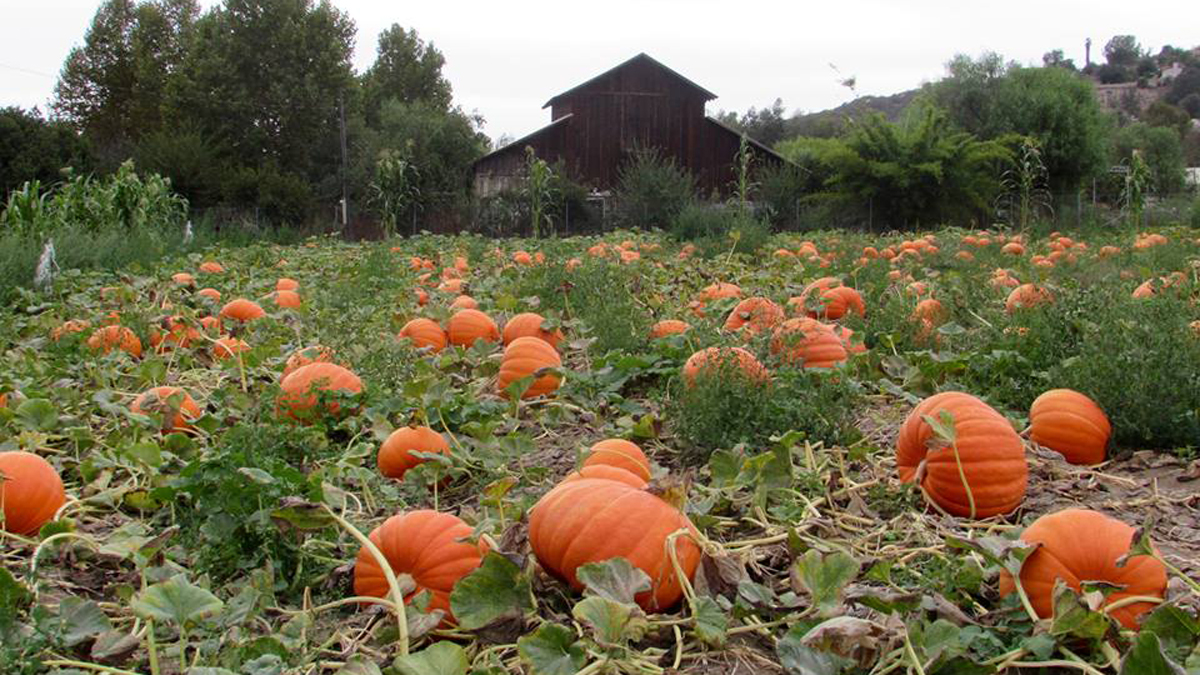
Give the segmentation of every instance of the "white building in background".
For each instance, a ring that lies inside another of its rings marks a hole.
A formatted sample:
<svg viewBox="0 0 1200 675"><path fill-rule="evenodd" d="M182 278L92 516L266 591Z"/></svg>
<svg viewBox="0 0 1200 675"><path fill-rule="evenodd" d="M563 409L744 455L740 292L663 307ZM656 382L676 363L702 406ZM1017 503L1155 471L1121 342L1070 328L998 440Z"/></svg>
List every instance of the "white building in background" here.
<svg viewBox="0 0 1200 675"><path fill-rule="evenodd" d="M1200 187L1200 167L1190 167L1185 169L1185 181L1186 185L1193 188Z"/></svg>

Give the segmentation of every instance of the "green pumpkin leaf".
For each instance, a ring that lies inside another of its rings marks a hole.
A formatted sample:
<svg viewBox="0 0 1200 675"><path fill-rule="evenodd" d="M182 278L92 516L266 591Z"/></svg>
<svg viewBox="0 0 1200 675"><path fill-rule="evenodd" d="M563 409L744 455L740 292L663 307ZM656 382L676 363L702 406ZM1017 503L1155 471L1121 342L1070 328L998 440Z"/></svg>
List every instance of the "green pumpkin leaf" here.
<svg viewBox="0 0 1200 675"><path fill-rule="evenodd" d="M90 652L93 659L104 661L121 661L128 657L141 647L142 642L138 637L116 630L111 630L97 635Z"/></svg>
<svg viewBox="0 0 1200 675"><path fill-rule="evenodd" d="M478 569L462 579L455 586L450 597L451 609L461 628L473 631L505 617L518 617L533 610L531 578L509 558L490 550Z"/></svg>
<svg viewBox="0 0 1200 675"><path fill-rule="evenodd" d="M586 655L584 647L575 638L575 634L571 629L556 623L544 623L533 633L517 639L518 652L522 660L529 664L531 675L572 675L582 669L586 663Z"/></svg>
<svg viewBox="0 0 1200 675"><path fill-rule="evenodd" d="M382 672L378 665L368 660L364 657L356 655L350 658L342 667L338 672L338 675L382 675Z"/></svg>
<svg viewBox="0 0 1200 675"><path fill-rule="evenodd" d="M242 671L243 675L282 675L285 664L283 660L279 655L272 653L267 653L247 662L242 665Z"/></svg>
<svg viewBox="0 0 1200 675"><path fill-rule="evenodd" d="M6 567L0 567L0 617L8 618L15 617L18 610L31 602L33 595L22 583L16 580ZM0 625L4 624L4 619L0 619Z"/></svg>
<svg viewBox="0 0 1200 675"><path fill-rule="evenodd" d="M608 560L582 565L576 571L577 578L585 585L585 594L606 598L619 603L631 604L635 602L636 594L651 590L651 580L645 572L635 567L624 557L616 557Z"/></svg>
<svg viewBox="0 0 1200 675"><path fill-rule="evenodd" d="M960 538L951 535L946 538L946 542L950 547L970 550L978 553L991 563L1002 568L1007 571L1014 577L1019 579L1021 570L1026 560L1040 545L1028 543L1019 539L1007 539L1002 537L992 536L969 539Z"/></svg>
<svg viewBox="0 0 1200 675"><path fill-rule="evenodd" d="M1141 633L1149 632L1158 636L1164 651L1169 658L1178 661L1186 660L1200 638L1200 621L1183 609L1174 605L1161 605L1147 615L1144 615L1141 621Z"/></svg>
<svg viewBox="0 0 1200 675"><path fill-rule="evenodd" d="M85 600L72 596L68 596L61 601L58 615L59 631L65 645L71 648L113 628L111 622L101 609L93 602Z"/></svg>
<svg viewBox="0 0 1200 675"><path fill-rule="evenodd" d="M593 596L584 599L575 605L572 614L575 619L589 628L595 640L602 645L611 646L620 646L640 639L648 629L648 625L639 607L633 604L617 602L603 597Z"/></svg>
<svg viewBox="0 0 1200 675"><path fill-rule="evenodd" d="M167 621L177 626L182 626L190 622L196 622L221 611L224 605L222 601L206 589L191 584L181 573L167 580L148 587L138 593L129 605L136 613L144 618Z"/></svg>
<svg viewBox="0 0 1200 675"><path fill-rule="evenodd" d="M1140 632L1131 648L1122 661L1120 675L1187 675L1186 671L1165 654L1158 636L1148 632Z"/></svg>
<svg viewBox="0 0 1200 675"><path fill-rule="evenodd" d="M823 616L829 616L840 606L842 594L846 586L856 578L860 570L860 564L854 558L840 551L825 555L814 549L810 549L793 564L790 575L793 589L798 593L807 591L812 602Z"/></svg>
<svg viewBox="0 0 1200 675"><path fill-rule="evenodd" d="M402 675L466 675L469 668L469 662L466 652L459 645L449 642L438 642L418 652L396 658L392 666Z"/></svg>
<svg viewBox="0 0 1200 675"><path fill-rule="evenodd" d="M720 647L725 643L728 626L729 616L717 603L712 597L702 596L696 598L693 608L694 629L698 638L703 642L714 647Z"/></svg>
<svg viewBox="0 0 1200 675"><path fill-rule="evenodd" d="M1112 626L1111 620L1103 614L1090 609L1082 603L1079 595L1060 578L1056 580L1053 595L1054 614L1049 633L1055 636L1063 636L1095 641L1102 640Z"/></svg>
<svg viewBox="0 0 1200 675"><path fill-rule="evenodd" d="M23 427L31 431L53 431L58 425L58 412L50 400L39 398L24 400L15 410L16 418Z"/></svg>
<svg viewBox="0 0 1200 675"><path fill-rule="evenodd" d="M804 645L802 640L807 630L794 625L776 645L776 653L784 670L792 675L838 675L846 661L834 655L818 651Z"/></svg>

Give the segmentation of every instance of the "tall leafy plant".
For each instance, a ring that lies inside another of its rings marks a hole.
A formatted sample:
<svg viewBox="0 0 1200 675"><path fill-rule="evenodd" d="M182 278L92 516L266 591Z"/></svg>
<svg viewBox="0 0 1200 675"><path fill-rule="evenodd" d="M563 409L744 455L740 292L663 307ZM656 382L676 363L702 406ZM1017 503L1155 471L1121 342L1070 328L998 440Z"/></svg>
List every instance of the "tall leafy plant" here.
<svg viewBox="0 0 1200 675"><path fill-rule="evenodd" d="M542 234L542 225L546 227L548 232L553 232L553 222L548 208L553 200L553 190L554 172L546 161L537 157L533 148L526 146L526 180L523 187L524 195L528 202L532 233L535 238L540 238Z"/></svg>
<svg viewBox="0 0 1200 675"><path fill-rule="evenodd" d="M419 180L420 172L418 168L411 160L407 152L384 150L376 162L374 178L370 185L371 199L378 210L384 235L391 238L396 232L399 219L408 209L415 208L420 198Z"/></svg>
<svg viewBox="0 0 1200 675"><path fill-rule="evenodd" d="M1038 142L1034 139L1027 137L1021 140L1013 165L1003 173L1001 181L1002 192L997 200L997 211L1000 218L1017 227L1022 231L1027 231L1032 221L1037 217L1053 217L1052 197L1049 188L1049 177Z"/></svg>

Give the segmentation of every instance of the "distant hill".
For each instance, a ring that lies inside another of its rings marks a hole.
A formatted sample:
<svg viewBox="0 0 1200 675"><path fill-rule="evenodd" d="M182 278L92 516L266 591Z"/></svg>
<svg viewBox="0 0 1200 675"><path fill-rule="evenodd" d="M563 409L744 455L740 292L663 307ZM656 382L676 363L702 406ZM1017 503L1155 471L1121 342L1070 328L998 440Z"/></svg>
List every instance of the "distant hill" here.
<svg viewBox="0 0 1200 675"><path fill-rule="evenodd" d="M920 89L913 89L886 96L862 96L835 108L818 112L797 115L786 120L787 136L801 135L806 136L829 137L838 133L844 121L848 118L854 119L869 113L881 113L890 121L897 121L904 110L919 93Z"/></svg>

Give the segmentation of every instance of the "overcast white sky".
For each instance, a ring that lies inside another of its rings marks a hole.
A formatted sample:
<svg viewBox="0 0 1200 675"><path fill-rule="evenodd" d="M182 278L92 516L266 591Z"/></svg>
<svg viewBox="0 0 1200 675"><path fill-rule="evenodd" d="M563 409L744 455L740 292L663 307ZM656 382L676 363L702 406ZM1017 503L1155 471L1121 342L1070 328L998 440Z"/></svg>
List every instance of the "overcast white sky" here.
<svg viewBox="0 0 1200 675"><path fill-rule="evenodd" d="M1130 33L1155 52L1165 44L1186 47L1200 45L1195 0L1142 0L1138 2L1059 0L988 2L953 0L846 0L829 2L696 0L610 0L586 3L511 0L507 2L332 0L353 18L358 28L354 66L361 71L373 62L377 33L393 23L414 28L446 56L445 74L453 86L457 103L484 116L488 135L524 135L550 121L541 104L555 95L643 51L720 96L709 104L709 112L767 106L778 96L790 110L816 111L836 107L853 96L838 80L855 75L858 95L887 95L942 76L944 63L957 53L977 54L990 49L1019 62L1040 64L1041 54L1059 48L1082 66L1085 37L1093 38L1092 60L1102 60L1102 47L1113 34ZM0 106L47 107L59 69L71 46L80 43L100 0L0 0Z"/></svg>

